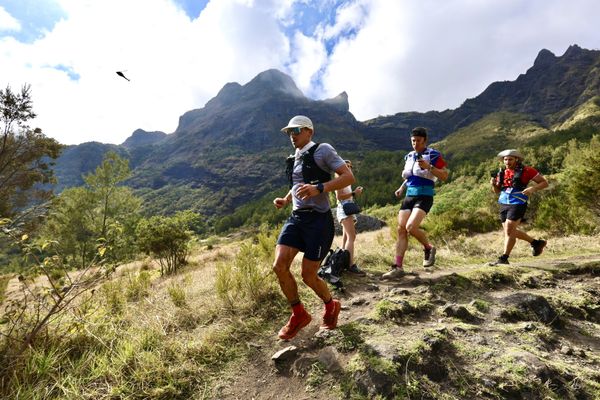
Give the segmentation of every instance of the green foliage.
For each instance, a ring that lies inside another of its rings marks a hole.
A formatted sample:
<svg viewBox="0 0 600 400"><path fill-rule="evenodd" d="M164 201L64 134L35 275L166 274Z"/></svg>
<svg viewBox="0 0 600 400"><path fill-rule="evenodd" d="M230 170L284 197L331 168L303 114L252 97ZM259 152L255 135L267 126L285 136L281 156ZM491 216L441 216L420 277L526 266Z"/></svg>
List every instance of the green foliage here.
<svg viewBox="0 0 600 400"><path fill-rule="evenodd" d="M61 253L75 265L84 265L93 257L97 239L101 238L109 249L110 262L117 263L132 257L135 252L134 237L133 233L139 217L140 200L133 195L130 189L119 185L129 174L128 162L114 153L108 153L103 162L94 173L85 177L86 186L66 190L52 202L47 220L41 232L42 238L51 238L57 242Z"/></svg>
<svg viewBox="0 0 600 400"><path fill-rule="evenodd" d="M190 219L194 215L184 212L171 217L159 216L154 216L140 221L136 229L137 242L140 249L148 254L151 254L158 259L161 269L161 275L174 273L185 263L188 254L189 246L192 236L189 227L191 223Z"/></svg>
<svg viewBox="0 0 600 400"><path fill-rule="evenodd" d="M574 140L570 141L565 151L564 162L564 169L556 176L557 184L549 190L539 203L535 225L539 228L557 234L583 233L590 234L596 232L600 216L600 208L598 200L600 196L600 173L597 164L600 160L600 136L593 136L588 145Z"/></svg>
<svg viewBox="0 0 600 400"><path fill-rule="evenodd" d="M94 287L102 282L109 276L112 269L104 262L107 251L106 245L99 243L96 247L96 255L80 271L72 272L55 241L47 241L40 244L30 241L26 234L19 239L13 238L20 241L27 261L31 266L29 276L19 276L20 290L18 295L8 300L4 305L4 321L5 327L2 331L0 346L9 346L8 357L18 358L28 347L34 345L43 334L51 330L59 336L78 331L80 327L77 320L62 321L67 314L76 313L83 319L91 310L89 303L92 297ZM37 276L42 274L43 280L36 281Z"/></svg>
<svg viewBox="0 0 600 400"><path fill-rule="evenodd" d="M595 135L587 145L571 142L569 152L565 160L565 168L562 175L565 186L566 193L582 206L588 206L597 217L600 217L600 176L600 135Z"/></svg>
<svg viewBox="0 0 600 400"><path fill-rule="evenodd" d="M479 181L473 177L460 177L451 184L443 186L435 198L434 206L423 225L432 238L443 238L450 235L454 237L461 234L482 233L497 229L498 225L496 213L496 199L490 191L488 182Z"/></svg>
<svg viewBox="0 0 600 400"><path fill-rule="evenodd" d="M26 123L37 115L32 111L31 89L29 85L24 85L19 94L13 92L9 86L0 91L0 216L4 217L13 215L25 206L45 201L50 197L51 191L46 190L41 184L53 183L53 174L51 161L57 158L62 148L58 142L43 135L40 129L30 130Z"/></svg>
<svg viewBox="0 0 600 400"><path fill-rule="evenodd" d="M126 298L131 301L138 301L149 295L150 291L151 283L151 277L149 271L142 271L137 274L128 274L128 281L126 287Z"/></svg>
<svg viewBox="0 0 600 400"><path fill-rule="evenodd" d="M101 292L104 297L103 302L105 304L108 311L111 315L119 316L125 311L126 303L126 298L122 286L120 282L115 280L104 283L101 287Z"/></svg>
<svg viewBox="0 0 600 400"><path fill-rule="evenodd" d="M218 297L228 309L240 311L247 310L268 310L275 299L280 299L279 290L271 270L271 266L267 259L263 249L259 244L243 243L233 263L227 262L222 262L217 265L215 288Z"/></svg>
<svg viewBox="0 0 600 400"><path fill-rule="evenodd" d="M362 205L367 206L377 205L382 206L397 201L394 192L403 183L402 172L404 165L404 157L407 152L375 151L367 153L362 161L358 162L354 162L355 167L354 171L358 185L362 186L366 189L361 196L357 198L357 202Z"/></svg>
<svg viewBox="0 0 600 400"><path fill-rule="evenodd" d="M187 305L186 296L185 290L180 286L178 285L170 285L167 290L171 300L175 306L181 308L186 306Z"/></svg>
<svg viewBox="0 0 600 400"><path fill-rule="evenodd" d="M262 224L276 225L284 221L289 215L289 209L284 209L280 210L273 206L273 199L277 197L281 197L287 193L287 187L281 187L281 188L268 193L256 201L245 204L238 208L232 213L217 219L214 224L214 229L216 233L223 233L242 226L259 226Z"/></svg>

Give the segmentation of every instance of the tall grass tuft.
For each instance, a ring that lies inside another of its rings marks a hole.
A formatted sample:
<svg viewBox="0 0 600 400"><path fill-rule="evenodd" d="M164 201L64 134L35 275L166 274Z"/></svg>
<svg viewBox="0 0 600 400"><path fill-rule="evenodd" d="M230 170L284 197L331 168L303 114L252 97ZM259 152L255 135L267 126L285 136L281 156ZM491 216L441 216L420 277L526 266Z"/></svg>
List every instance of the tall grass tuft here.
<svg viewBox="0 0 600 400"><path fill-rule="evenodd" d="M263 309L273 303L273 299L280 299L279 290L272 270L270 261L267 261L265 252L266 248L259 240L259 244L243 243L233 262L221 262L217 264L215 288L218 297L225 307L231 310L242 310ZM262 240L267 240L265 236Z"/></svg>
<svg viewBox="0 0 600 400"><path fill-rule="evenodd" d="M126 296L128 300L133 301L137 301L142 299L150 294L151 278L149 271L140 271L137 275L132 273L128 274L128 280L126 290Z"/></svg>
<svg viewBox="0 0 600 400"><path fill-rule="evenodd" d="M177 307L182 308L187 306L186 294L184 289L179 285L173 284L168 287L167 290L173 304Z"/></svg>

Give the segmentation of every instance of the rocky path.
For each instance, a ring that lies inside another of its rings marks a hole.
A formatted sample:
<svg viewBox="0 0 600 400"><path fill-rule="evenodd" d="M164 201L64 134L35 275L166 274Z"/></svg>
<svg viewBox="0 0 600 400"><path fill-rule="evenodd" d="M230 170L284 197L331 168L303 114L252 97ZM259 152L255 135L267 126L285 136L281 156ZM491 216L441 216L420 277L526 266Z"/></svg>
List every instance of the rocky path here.
<svg viewBox="0 0 600 400"><path fill-rule="evenodd" d="M339 294L343 304L337 329L330 332L318 331L320 311L313 311L313 322L290 341L278 341L276 336L259 338L252 344L253 355L246 365L221 384L218 397L228 399L287 399L388 398L438 398L442 393L449 398L600 398L600 255L594 256L533 260L501 268L472 265L449 269L420 270L396 282L383 281L371 273L366 277L345 277L346 289Z"/></svg>

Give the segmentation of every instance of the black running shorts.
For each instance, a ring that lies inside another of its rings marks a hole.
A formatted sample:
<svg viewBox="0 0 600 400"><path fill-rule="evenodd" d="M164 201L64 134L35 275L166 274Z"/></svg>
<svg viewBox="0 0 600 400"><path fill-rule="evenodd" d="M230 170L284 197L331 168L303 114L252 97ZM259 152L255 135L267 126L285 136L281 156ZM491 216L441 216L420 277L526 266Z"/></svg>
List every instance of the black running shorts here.
<svg viewBox="0 0 600 400"><path fill-rule="evenodd" d="M418 196L406 196L401 206L400 210L412 210L413 208L417 208L421 209L427 213L429 212L433 204L433 196L420 195Z"/></svg>
<svg viewBox="0 0 600 400"><path fill-rule="evenodd" d="M323 259L330 249L334 236L334 225L332 213L329 211L322 213L310 210L299 210L293 212L284 225L278 239L277 244L284 245L298 249L304 253L304 257L310 260L319 261Z"/></svg>
<svg viewBox="0 0 600 400"><path fill-rule="evenodd" d="M527 204L500 204L500 219L503 224L507 219L513 221L517 221L522 220L525 215L527 208Z"/></svg>

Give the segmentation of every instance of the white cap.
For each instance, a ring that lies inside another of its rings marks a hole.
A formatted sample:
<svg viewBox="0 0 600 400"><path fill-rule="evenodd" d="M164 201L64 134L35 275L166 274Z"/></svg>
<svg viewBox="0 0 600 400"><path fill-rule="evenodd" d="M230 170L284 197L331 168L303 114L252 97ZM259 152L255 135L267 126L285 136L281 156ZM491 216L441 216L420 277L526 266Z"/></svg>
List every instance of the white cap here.
<svg viewBox="0 0 600 400"><path fill-rule="evenodd" d="M497 157L501 159L505 157L510 156L518 158L522 160L525 158L523 156L518 150L514 149L508 149L498 153Z"/></svg>
<svg viewBox="0 0 600 400"><path fill-rule="evenodd" d="M311 120L307 117L302 115L297 115L292 118L287 125L287 126L281 129L281 132L285 133L287 129L291 128L302 127L308 128L312 131L314 131L313 125Z"/></svg>

